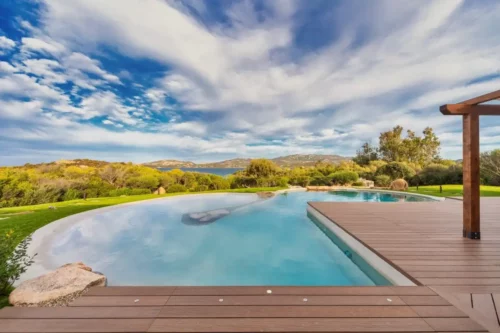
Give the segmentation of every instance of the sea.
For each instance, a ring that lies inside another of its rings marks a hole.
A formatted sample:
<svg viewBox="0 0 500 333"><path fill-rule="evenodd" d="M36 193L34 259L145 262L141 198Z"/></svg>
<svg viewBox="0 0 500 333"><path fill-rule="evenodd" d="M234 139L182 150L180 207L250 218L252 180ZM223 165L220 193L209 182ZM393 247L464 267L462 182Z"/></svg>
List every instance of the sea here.
<svg viewBox="0 0 500 333"><path fill-rule="evenodd" d="M243 170L243 168L158 168L159 170L164 171L168 171L174 169L179 169L183 171L204 173L213 174L221 176L226 176L234 173L238 171Z"/></svg>

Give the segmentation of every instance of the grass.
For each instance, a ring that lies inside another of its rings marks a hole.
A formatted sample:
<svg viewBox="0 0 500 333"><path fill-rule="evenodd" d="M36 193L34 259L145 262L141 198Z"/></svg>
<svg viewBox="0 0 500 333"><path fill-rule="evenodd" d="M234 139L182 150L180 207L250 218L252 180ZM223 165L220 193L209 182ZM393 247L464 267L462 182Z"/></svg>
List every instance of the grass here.
<svg viewBox="0 0 500 333"><path fill-rule="evenodd" d="M0 208L0 234L4 234L8 231L12 229L16 238L20 241L38 229L56 220L75 214L94 209L126 203L144 200L173 196L203 193L223 193L227 192L234 193L254 193L264 191L275 191L285 188L266 188L249 188L224 190L190 193L169 193L162 195L157 195L153 194L119 197L108 197L83 199L52 203L28 206ZM49 209L50 205L57 209Z"/></svg>
<svg viewBox="0 0 500 333"><path fill-rule="evenodd" d="M410 187L408 191L416 193L429 195L441 197L457 197L463 196L463 185L442 185L443 191L444 192L440 193L440 186L420 186L417 192L416 187ZM500 196L500 186L481 186L480 191L480 195L486 197L491 197Z"/></svg>

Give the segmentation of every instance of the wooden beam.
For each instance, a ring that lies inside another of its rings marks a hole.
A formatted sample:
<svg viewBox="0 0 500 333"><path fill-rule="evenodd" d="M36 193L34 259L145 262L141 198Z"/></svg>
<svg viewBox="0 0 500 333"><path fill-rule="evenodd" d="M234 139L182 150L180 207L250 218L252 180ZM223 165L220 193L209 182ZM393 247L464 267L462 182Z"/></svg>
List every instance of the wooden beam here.
<svg viewBox="0 0 500 333"><path fill-rule="evenodd" d="M442 114L447 115L464 115L473 113L479 115L500 115L500 105L469 105L461 103L456 104L448 104L440 106L440 110Z"/></svg>
<svg viewBox="0 0 500 333"><path fill-rule="evenodd" d="M480 239L480 166L479 128L479 115L475 113L471 113L463 115L463 202L463 236L472 239Z"/></svg>
<svg viewBox="0 0 500 333"><path fill-rule="evenodd" d="M500 99L500 90L498 90L493 92L476 97L473 98L462 102L460 104L476 105L477 104L482 103L493 100L498 99Z"/></svg>

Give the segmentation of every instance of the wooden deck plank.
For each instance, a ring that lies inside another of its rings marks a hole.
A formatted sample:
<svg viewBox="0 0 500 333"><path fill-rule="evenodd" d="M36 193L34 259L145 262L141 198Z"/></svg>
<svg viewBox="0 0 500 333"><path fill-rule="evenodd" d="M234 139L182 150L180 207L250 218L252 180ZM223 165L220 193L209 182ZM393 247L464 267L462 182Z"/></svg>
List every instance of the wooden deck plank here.
<svg viewBox="0 0 500 333"><path fill-rule="evenodd" d="M331 287L312 287L292 286L288 287L276 286L263 286L261 287L179 287L174 291L173 295L178 296L219 296L230 295L235 296L239 295L243 296L248 295L268 295L270 290L272 295L320 295L325 296L329 295L333 296L364 295L369 296L382 295L412 295L416 294L421 295L431 295L435 294L431 289L423 287L416 288L396 287L383 287L363 286L355 287L345 286L339 287L335 286Z"/></svg>
<svg viewBox="0 0 500 333"><path fill-rule="evenodd" d="M445 318L450 317L454 318L459 317L468 317L467 315L455 307L450 305L451 306L411 306L411 309L416 312L419 316L424 317L432 318L433 317L441 317Z"/></svg>
<svg viewBox="0 0 500 333"><path fill-rule="evenodd" d="M114 306L160 306L165 304L169 298L169 296L87 296L78 298L69 305L72 306L107 306L105 307Z"/></svg>
<svg viewBox="0 0 500 333"><path fill-rule="evenodd" d="M136 286L132 287L122 286L119 287L115 286L111 286L107 287L96 287L90 288L88 292L83 296L168 296L172 295L176 287L154 286Z"/></svg>
<svg viewBox="0 0 500 333"><path fill-rule="evenodd" d="M177 287L173 294L176 296L222 296L226 295L237 296L266 295L296 295L300 296L305 295L338 296L363 296L412 295L435 295L435 292L426 287L419 287L381 286L345 286L339 287L337 286L327 287L279 286L261 286L257 287Z"/></svg>
<svg viewBox="0 0 500 333"><path fill-rule="evenodd" d="M282 295L280 296L270 295L268 296L177 296L171 296L166 305L183 305L185 306L190 305L194 306L198 305L221 306L250 305L300 305L304 306L317 305L385 305L389 306L406 305L401 299L403 297L412 297L437 298L442 299L438 296L313 296L286 296ZM444 305L437 301L435 300L436 305ZM434 305L432 304L423 304L426 305Z"/></svg>
<svg viewBox="0 0 500 333"><path fill-rule="evenodd" d="M483 326L477 323L469 318L425 318L425 320L434 330L439 331L455 331L459 332L468 331L476 331L478 332L483 331L487 331Z"/></svg>
<svg viewBox="0 0 500 333"><path fill-rule="evenodd" d="M102 318L155 318L159 314L162 307L140 306L142 307L37 307L25 307L19 308L9 307L5 308L0 311L0 318L7 319L46 319L50 318L57 319L74 319L93 318L97 319Z"/></svg>
<svg viewBox="0 0 500 333"><path fill-rule="evenodd" d="M500 271L496 272L478 272L474 271L452 272L438 272L426 271L420 272L410 272L411 276L418 278L476 278L500 278Z"/></svg>
<svg viewBox="0 0 500 333"><path fill-rule="evenodd" d="M408 318L419 316L415 310L407 306L164 306L158 316L160 318L265 318L339 318L358 317L363 318L395 318L399 317ZM458 310L454 312L450 309L438 309L441 307L432 307L436 308L434 313L441 313L450 316L454 314L458 318L463 316Z"/></svg>
<svg viewBox="0 0 500 333"><path fill-rule="evenodd" d="M486 286L491 285L500 285L500 278L456 278L444 277L442 278L420 278L419 281L427 285L440 286L455 285L478 286L482 285Z"/></svg>
<svg viewBox="0 0 500 333"><path fill-rule="evenodd" d="M492 323L498 325L498 319L493 298L491 294L472 294L472 299L473 309L480 312L484 316Z"/></svg>
<svg viewBox="0 0 500 333"><path fill-rule="evenodd" d="M496 312L497 316L497 319L500 326L500 294L492 294L492 296Z"/></svg>
<svg viewBox="0 0 500 333"><path fill-rule="evenodd" d="M451 305L447 301L440 296L400 296L401 300L406 304L411 306L412 305L421 305L436 306L440 306Z"/></svg>
<svg viewBox="0 0 500 333"><path fill-rule="evenodd" d="M135 319L25 319L21 320L11 319L0 319L0 332L17 333L39 332L50 333L91 333L108 332L112 333L123 332L146 332L155 319Z"/></svg>
<svg viewBox="0 0 500 333"><path fill-rule="evenodd" d="M253 318L223 319L219 318L215 319L201 319L159 319L155 320L148 332L428 332L433 330L427 322L420 318L319 318L275 318L257 319Z"/></svg>

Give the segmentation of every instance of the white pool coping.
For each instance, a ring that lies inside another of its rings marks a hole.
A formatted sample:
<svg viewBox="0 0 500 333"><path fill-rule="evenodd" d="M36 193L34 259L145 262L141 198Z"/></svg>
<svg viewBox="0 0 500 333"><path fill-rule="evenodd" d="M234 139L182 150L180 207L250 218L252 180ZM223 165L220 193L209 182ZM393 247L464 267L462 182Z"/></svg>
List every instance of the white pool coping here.
<svg viewBox="0 0 500 333"><path fill-rule="evenodd" d="M405 195L411 196L422 197L430 199L437 201L445 201L447 197L439 197L430 195L411 192L396 191L392 190L377 189L365 188L367 189L361 188L341 188L337 189L329 190L332 192L340 191L357 192L375 192L392 194Z"/></svg>
<svg viewBox="0 0 500 333"><path fill-rule="evenodd" d="M312 215L315 219L341 239L352 251L357 253L369 265L395 286L416 286L416 284L403 274L382 258L340 227L333 221L327 218L312 206L308 205L307 212Z"/></svg>

